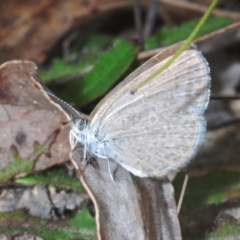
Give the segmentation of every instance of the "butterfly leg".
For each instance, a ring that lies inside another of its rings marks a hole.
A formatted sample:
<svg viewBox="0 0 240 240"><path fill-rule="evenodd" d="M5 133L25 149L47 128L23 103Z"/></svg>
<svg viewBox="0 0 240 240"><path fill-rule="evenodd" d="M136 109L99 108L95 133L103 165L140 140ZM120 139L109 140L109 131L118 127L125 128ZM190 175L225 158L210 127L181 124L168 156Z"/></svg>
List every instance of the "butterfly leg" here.
<svg viewBox="0 0 240 240"><path fill-rule="evenodd" d="M110 162L108 158L107 157L108 169L110 176L111 180L116 184L114 185L117 185L112 173L110 165Z"/></svg>
<svg viewBox="0 0 240 240"><path fill-rule="evenodd" d="M102 148L103 153L105 153L102 155L106 157L102 157L107 160L108 169L110 176L111 180L116 184L114 185L117 185L115 180L114 179L113 174L111 170L109 158L106 156L108 156L106 152L106 149L104 148ZM105 142L103 141L102 139L101 144Z"/></svg>
<svg viewBox="0 0 240 240"><path fill-rule="evenodd" d="M87 161L86 155L87 153L87 144L85 141L84 146L83 159L83 163L82 161L83 166L85 166Z"/></svg>
<svg viewBox="0 0 240 240"><path fill-rule="evenodd" d="M76 134L72 131L70 131L70 136L69 134L71 148L74 149L78 142L78 139Z"/></svg>

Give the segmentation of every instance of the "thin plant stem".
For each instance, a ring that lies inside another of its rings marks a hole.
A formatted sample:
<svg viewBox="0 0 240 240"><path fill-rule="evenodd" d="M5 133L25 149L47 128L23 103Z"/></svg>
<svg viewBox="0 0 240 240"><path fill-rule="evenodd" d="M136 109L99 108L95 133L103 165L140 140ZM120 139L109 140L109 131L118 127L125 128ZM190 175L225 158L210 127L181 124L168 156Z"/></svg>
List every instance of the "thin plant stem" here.
<svg viewBox="0 0 240 240"><path fill-rule="evenodd" d="M154 78L161 73L171 65L181 54L190 44L196 36L199 31L204 24L214 8L218 2L218 0L213 0L211 4L193 31L187 39L183 44L169 60L162 66L156 71L147 78L142 82L137 85L132 91L133 94L135 92L143 86L148 83Z"/></svg>

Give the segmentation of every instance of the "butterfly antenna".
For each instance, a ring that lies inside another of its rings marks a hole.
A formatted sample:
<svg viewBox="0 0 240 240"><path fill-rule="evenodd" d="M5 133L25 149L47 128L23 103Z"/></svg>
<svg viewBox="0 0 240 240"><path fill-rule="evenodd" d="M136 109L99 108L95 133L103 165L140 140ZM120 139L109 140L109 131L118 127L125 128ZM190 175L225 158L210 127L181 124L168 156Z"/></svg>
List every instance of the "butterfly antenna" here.
<svg viewBox="0 0 240 240"><path fill-rule="evenodd" d="M56 101L56 102L60 103L60 107L61 106L67 107L66 108L71 110L79 117L80 115L78 111L69 104L66 102L62 100L55 95L49 91L42 89L43 88L44 88L43 84L41 84L41 79L37 76L34 77L38 80L39 83L38 84L35 83L33 84L35 88L36 88L42 92L46 95L47 95L55 99ZM74 117L69 114L71 118L72 120L73 118ZM39 84L41 85L41 87L38 85Z"/></svg>
<svg viewBox="0 0 240 240"><path fill-rule="evenodd" d="M72 110L79 116L80 116L79 112L69 104L66 102L62 100L50 92L46 91L42 89L40 89L42 92L52 97L63 104L64 105Z"/></svg>

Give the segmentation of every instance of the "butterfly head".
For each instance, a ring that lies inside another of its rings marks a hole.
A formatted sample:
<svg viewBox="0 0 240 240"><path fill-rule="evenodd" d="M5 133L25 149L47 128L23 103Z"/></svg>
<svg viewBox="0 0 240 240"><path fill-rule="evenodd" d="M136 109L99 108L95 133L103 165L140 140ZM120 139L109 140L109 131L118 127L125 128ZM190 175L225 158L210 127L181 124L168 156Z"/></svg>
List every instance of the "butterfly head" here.
<svg viewBox="0 0 240 240"><path fill-rule="evenodd" d="M82 116L80 116L80 117L76 119L71 121L72 130L73 128L75 132L82 132L86 129L88 125L88 121L87 118L86 118Z"/></svg>

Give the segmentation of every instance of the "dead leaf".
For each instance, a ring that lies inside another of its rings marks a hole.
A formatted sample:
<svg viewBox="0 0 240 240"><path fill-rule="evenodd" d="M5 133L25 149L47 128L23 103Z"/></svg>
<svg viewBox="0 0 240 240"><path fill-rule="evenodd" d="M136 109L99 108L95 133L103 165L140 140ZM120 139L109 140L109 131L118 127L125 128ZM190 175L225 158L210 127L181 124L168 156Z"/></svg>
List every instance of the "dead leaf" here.
<svg viewBox="0 0 240 240"><path fill-rule="evenodd" d="M28 59L40 63L44 62L48 55L48 51L51 51L55 44L67 33L72 29L84 24L87 23L96 21L98 17L104 16L110 13L127 7L131 7L132 3L126 0L121 0L115 1L110 0L100 1L50 1L48 0L42 1L37 4L34 2L20 2L16 0L11 1L2 1L1 4L0 29L1 29L0 48L1 53L0 58L0 63L14 59Z"/></svg>
<svg viewBox="0 0 240 240"><path fill-rule="evenodd" d="M66 122L66 118L62 112L55 106L50 104L48 99L39 92L33 85L36 81L33 76L37 74L37 68L34 63L26 61L11 61L0 66L0 130L2 138L0 144L0 157L1 161L0 165L1 173L0 175L1 181L5 181L19 174L46 169L55 164L61 163L69 159L69 154L70 148L68 139L69 125L61 126L61 122Z"/></svg>
<svg viewBox="0 0 240 240"><path fill-rule="evenodd" d="M97 164L88 164L83 170L83 175L80 176L81 180L89 195L94 203L96 214L97 229L98 239L112 239L116 240L129 239L149 239L153 240L162 239L182 239L177 215L173 188L170 182L166 179L142 178L136 177L123 168L117 163L110 160L110 168L114 175L115 183L111 179L106 159L97 159ZM73 161L79 163L82 158L82 148L75 147L77 150L73 151Z"/></svg>

